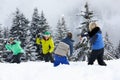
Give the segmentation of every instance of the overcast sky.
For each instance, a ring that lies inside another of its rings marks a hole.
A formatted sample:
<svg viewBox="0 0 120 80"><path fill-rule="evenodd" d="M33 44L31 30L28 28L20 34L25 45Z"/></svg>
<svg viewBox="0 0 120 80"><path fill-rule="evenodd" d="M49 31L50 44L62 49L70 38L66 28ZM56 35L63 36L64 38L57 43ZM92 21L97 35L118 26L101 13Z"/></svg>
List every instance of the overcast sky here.
<svg viewBox="0 0 120 80"><path fill-rule="evenodd" d="M86 1L88 1L90 6L91 10L95 11L95 15L99 21L98 22L98 23L102 29L104 33L107 32L110 34L110 37L114 44L117 44L120 39L119 33L120 31L120 26L119 22L120 16L120 9L119 11L120 4L120 0L0 0L0 24L4 25L5 26L10 26L12 13L14 13L17 7L18 8L19 8L21 12L23 12L26 17L30 20L33 13L33 9L36 7L38 8L39 12L39 13L43 10L44 14L45 12L45 17L46 17L50 26L55 27L59 18L62 16L60 15L64 15L66 19L66 21L69 27L70 25L76 28L79 24L79 21L75 21L76 19L76 14L79 14L76 12L80 12L82 10L83 6L84 5Z"/></svg>
<svg viewBox="0 0 120 80"><path fill-rule="evenodd" d="M33 11L34 8L37 7L39 11L39 14L43 9L43 13L44 11L46 18L47 16L48 22L49 22L51 26L52 25L57 21L55 20L59 17L61 17L61 15L65 14L69 11L74 9L77 6L75 5L79 5L81 1L79 0L0 0L0 23L5 23L5 26L7 21L8 23L8 17L9 19L11 15L14 11L15 13L16 8L19 8L21 12L23 12L27 18L31 19L31 18Z"/></svg>

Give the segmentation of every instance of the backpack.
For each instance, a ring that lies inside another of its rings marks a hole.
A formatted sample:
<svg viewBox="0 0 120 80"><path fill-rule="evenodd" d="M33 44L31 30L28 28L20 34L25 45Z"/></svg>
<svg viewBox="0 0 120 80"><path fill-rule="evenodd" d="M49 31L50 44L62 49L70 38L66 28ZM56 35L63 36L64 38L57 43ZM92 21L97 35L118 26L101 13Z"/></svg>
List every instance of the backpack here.
<svg viewBox="0 0 120 80"><path fill-rule="evenodd" d="M66 56L68 54L69 50L69 45L63 42L60 42L57 47L55 51L55 54L62 56Z"/></svg>

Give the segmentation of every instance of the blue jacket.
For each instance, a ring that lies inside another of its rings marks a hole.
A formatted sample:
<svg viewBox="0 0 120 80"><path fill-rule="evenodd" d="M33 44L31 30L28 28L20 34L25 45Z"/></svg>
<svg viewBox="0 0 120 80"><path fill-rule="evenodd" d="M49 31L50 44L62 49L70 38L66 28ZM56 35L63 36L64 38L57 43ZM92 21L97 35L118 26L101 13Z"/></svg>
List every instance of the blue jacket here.
<svg viewBox="0 0 120 80"><path fill-rule="evenodd" d="M69 45L70 49L70 55L72 55L73 51L73 42L75 42L68 37L67 37L61 41Z"/></svg>
<svg viewBox="0 0 120 80"><path fill-rule="evenodd" d="M101 31L98 31L95 35L90 38L90 41L92 45L92 50L98 50L104 48L104 41L103 40Z"/></svg>
<svg viewBox="0 0 120 80"><path fill-rule="evenodd" d="M80 35L83 36L81 37L88 36L90 37L90 42L92 46L92 50L98 50L104 48L104 42L102 37L102 33L99 27L94 28L91 32L88 32L88 34L84 34Z"/></svg>

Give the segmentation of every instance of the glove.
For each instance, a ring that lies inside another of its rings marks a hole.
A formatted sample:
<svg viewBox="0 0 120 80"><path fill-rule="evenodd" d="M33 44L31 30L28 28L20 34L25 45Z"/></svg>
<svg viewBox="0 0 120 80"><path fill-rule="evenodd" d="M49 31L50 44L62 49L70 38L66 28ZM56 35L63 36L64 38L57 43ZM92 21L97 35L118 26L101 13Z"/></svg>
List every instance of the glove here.
<svg viewBox="0 0 120 80"><path fill-rule="evenodd" d="M53 54L50 52L48 52L48 54Z"/></svg>
<svg viewBox="0 0 120 80"><path fill-rule="evenodd" d="M7 44L9 42L5 41L4 40L4 44Z"/></svg>

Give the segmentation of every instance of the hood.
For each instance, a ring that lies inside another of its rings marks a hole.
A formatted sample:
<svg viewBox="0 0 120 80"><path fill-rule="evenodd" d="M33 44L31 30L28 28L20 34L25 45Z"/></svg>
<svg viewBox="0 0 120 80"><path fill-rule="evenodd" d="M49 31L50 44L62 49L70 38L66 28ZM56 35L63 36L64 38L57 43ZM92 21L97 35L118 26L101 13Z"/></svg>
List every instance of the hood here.
<svg viewBox="0 0 120 80"><path fill-rule="evenodd" d="M89 36L92 37L97 33L100 32L101 34L101 31L99 27L95 27L91 32L88 32Z"/></svg>

